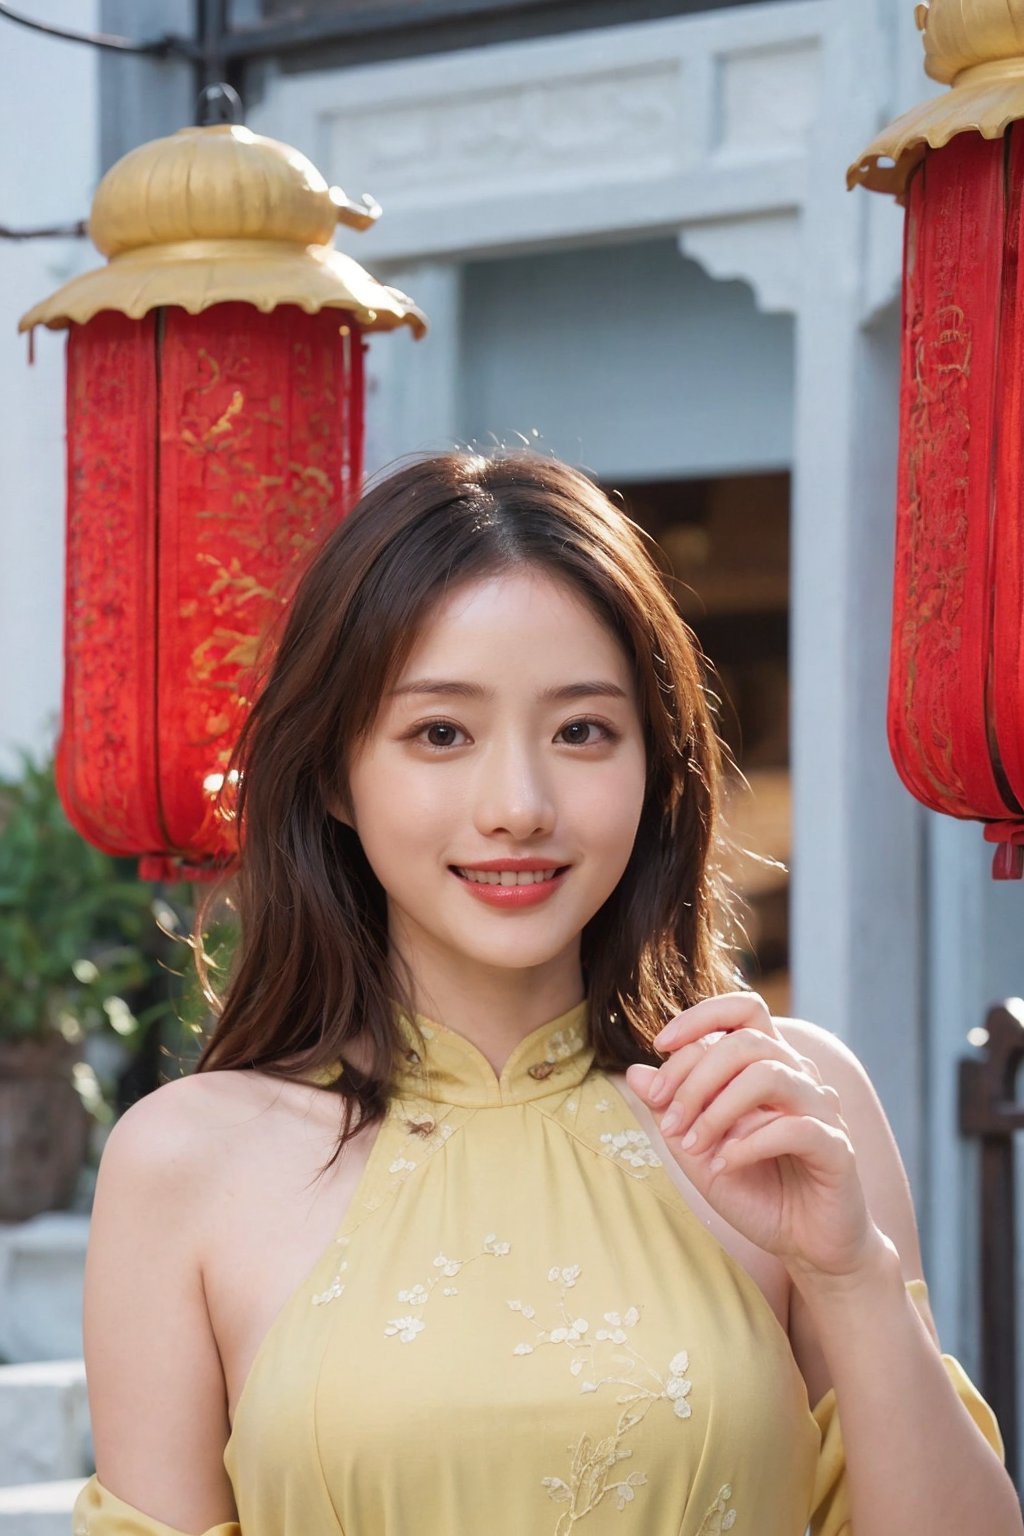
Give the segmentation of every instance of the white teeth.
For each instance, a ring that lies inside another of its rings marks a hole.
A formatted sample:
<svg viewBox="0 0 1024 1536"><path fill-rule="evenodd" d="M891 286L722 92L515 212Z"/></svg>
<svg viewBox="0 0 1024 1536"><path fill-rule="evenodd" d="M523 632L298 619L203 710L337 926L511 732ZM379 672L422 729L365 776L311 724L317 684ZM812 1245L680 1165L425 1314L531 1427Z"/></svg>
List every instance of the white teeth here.
<svg viewBox="0 0 1024 1536"><path fill-rule="evenodd" d="M546 871L477 871L458 868L458 873L472 882L506 886L527 885L551 880L557 872L553 869Z"/></svg>

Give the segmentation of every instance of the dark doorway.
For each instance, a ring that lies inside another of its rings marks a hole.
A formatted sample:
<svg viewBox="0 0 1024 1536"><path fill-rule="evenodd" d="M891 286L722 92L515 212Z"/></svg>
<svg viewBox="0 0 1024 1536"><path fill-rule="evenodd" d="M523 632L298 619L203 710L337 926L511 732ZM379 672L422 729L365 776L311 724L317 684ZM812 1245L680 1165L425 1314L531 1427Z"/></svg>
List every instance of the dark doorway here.
<svg viewBox="0 0 1024 1536"><path fill-rule="evenodd" d="M731 847L722 861L745 907L743 915L748 942L740 953L743 972L776 1014L787 1016L790 1010L788 870L790 843L789 696L789 567L790 477L787 472L615 485L629 515L657 541L680 613L693 630L710 665L707 683L715 706L718 731L750 787L749 792L738 775L729 774L726 829Z"/></svg>

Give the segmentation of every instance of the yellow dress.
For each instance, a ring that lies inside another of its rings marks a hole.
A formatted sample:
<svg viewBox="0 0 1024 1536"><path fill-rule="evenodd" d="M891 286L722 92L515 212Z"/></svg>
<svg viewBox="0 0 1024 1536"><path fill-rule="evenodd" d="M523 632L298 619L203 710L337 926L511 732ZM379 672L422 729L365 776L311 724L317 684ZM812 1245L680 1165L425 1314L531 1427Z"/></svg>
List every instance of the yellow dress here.
<svg viewBox="0 0 1024 1536"><path fill-rule="evenodd" d="M622 1094L592 1062L584 1003L526 1036L497 1077L485 1057L460 1034L420 1017L424 1043L400 1014L407 1059L397 1091L337 1235L270 1326L242 1391L224 1458L240 1517L208 1536L658 1536L802 1536L810 1520L816 1536L849 1536L843 1451L832 1392L812 1410L786 1334L756 1283L689 1209ZM73 1536L181 1536L115 1497L93 1476L75 1502ZM943 1357L956 1389L989 1442L1003 1454L996 1419L954 1359ZM911 1282L915 1302L926 1295L924 1282Z"/></svg>

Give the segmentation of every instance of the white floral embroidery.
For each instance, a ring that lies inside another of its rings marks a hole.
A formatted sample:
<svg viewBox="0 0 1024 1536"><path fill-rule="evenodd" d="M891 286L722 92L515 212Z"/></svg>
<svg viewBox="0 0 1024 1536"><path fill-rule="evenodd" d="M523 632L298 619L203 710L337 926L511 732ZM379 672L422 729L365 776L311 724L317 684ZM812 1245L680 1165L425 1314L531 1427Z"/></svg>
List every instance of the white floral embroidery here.
<svg viewBox="0 0 1024 1536"><path fill-rule="evenodd" d="M595 1442L583 1434L575 1447L569 1477L547 1476L541 1480L551 1499L569 1506L559 1518L553 1536L565 1536L607 1496L614 1493L619 1511L634 1500L636 1489L648 1481L643 1471L630 1474L625 1480L609 1481L609 1474L617 1462L632 1455L632 1449L620 1443L628 1432L640 1424L657 1401L669 1402L677 1419L690 1418L691 1381L683 1375L689 1365L688 1351L681 1349L672 1356L665 1373L654 1368L637 1350L628 1334L640 1322L641 1310L635 1305L602 1313L604 1326L592 1329L588 1320L570 1311L566 1303L567 1291L578 1282L583 1269L578 1265L550 1267L546 1278L560 1286L561 1321L549 1330L539 1329L533 1343L522 1341L513 1346L513 1356L527 1356L543 1345L565 1346L570 1350L569 1373L574 1377L584 1376L579 1385L580 1394L594 1394L607 1385L622 1388L615 1399L619 1409L614 1431ZM525 1318L535 1313L518 1297L506 1304ZM730 1524L710 1529L704 1536L716 1536ZM609 1358L606 1347L615 1348Z"/></svg>
<svg viewBox="0 0 1024 1536"><path fill-rule="evenodd" d="M620 1158L635 1168L662 1166L662 1160L654 1150L648 1134L640 1129L631 1128L614 1133L602 1133L600 1140L606 1146L607 1155Z"/></svg>
<svg viewBox="0 0 1024 1536"><path fill-rule="evenodd" d="M344 1291L344 1283L340 1281L339 1276L335 1276L328 1288L322 1292L314 1295L312 1299L312 1305L323 1305L339 1297Z"/></svg>
<svg viewBox="0 0 1024 1536"><path fill-rule="evenodd" d="M400 1290L397 1294L399 1300L415 1306L425 1304L429 1294L422 1284L417 1284L406 1290Z"/></svg>
<svg viewBox="0 0 1024 1536"><path fill-rule="evenodd" d="M627 1328L634 1326L639 1319L639 1311L635 1306L629 1308L624 1317L617 1312L607 1312L603 1314L604 1320L612 1325L613 1331L601 1329L596 1332L595 1336L597 1340L608 1339L617 1344L625 1341L626 1336L622 1329L623 1322Z"/></svg>
<svg viewBox="0 0 1024 1536"><path fill-rule="evenodd" d="M692 1410L686 1399L691 1390L692 1384L683 1374L688 1368L688 1352L684 1350L678 1352L669 1363L669 1376L665 1386L666 1395L673 1402L673 1410L678 1418L687 1418L691 1416Z"/></svg>
<svg viewBox="0 0 1024 1536"><path fill-rule="evenodd" d="M512 1310L521 1312L524 1317L531 1318L535 1315L535 1311L534 1307L524 1303L518 1299L514 1299L507 1302L508 1307Z"/></svg>
<svg viewBox="0 0 1024 1536"><path fill-rule="evenodd" d="M421 1307L426 1305L434 1288L444 1278L452 1278L458 1275L465 1266L484 1256L503 1256L509 1254L511 1245L506 1241L499 1241L496 1234L488 1233L483 1241L481 1252L468 1259L449 1257L442 1252L437 1254L431 1263L441 1273L429 1277L426 1284L418 1282L397 1292L398 1299L410 1306ZM413 1333L404 1332L399 1336L405 1341L413 1338L426 1325L422 1319L416 1319L417 1327ZM410 1319L393 1319L385 1332L394 1335L399 1324L407 1325ZM442 1295L455 1296L460 1294L456 1286L442 1286Z"/></svg>
<svg viewBox="0 0 1024 1536"><path fill-rule="evenodd" d="M411 1316L407 1316L390 1320L384 1331L386 1335L393 1335L397 1333L401 1341L405 1342L413 1340L425 1325L422 1319Z"/></svg>
<svg viewBox="0 0 1024 1536"><path fill-rule="evenodd" d="M732 1529L735 1524L738 1513L735 1508L727 1510L726 1505L732 1501L733 1493L731 1484L726 1484L720 1489L715 1501L700 1526L696 1536L717 1536Z"/></svg>
<svg viewBox="0 0 1024 1536"><path fill-rule="evenodd" d="M398 1157L389 1165L388 1172L393 1174L404 1171L412 1171L417 1165L415 1161Z"/></svg>
<svg viewBox="0 0 1024 1536"><path fill-rule="evenodd" d="M571 1326L552 1329L549 1335L550 1341L556 1343L562 1342L577 1343L589 1329L589 1322L582 1317L573 1319Z"/></svg>
<svg viewBox="0 0 1024 1536"><path fill-rule="evenodd" d="M575 1054L584 1048L586 1042L583 1036L577 1029L559 1029L550 1036L548 1044L548 1053L545 1059L549 1061L563 1060Z"/></svg>
<svg viewBox="0 0 1024 1536"><path fill-rule="evenodd" d="M541 1480L552 1500L571 1505L560 1517L555 1528L555 1536L564 1536L609 1494L615 1493L617 1508L620 1512L634 1497L634 1489L647 1483L646 1474L639 1471L631 1472L625 1480L608 1483L608 1473L617 1462L632 1455L631 1450L616 1446L616 1436L606 1436L595 1443L585 1434L575 1448L569 1482L557 1477L546 1477Z"/></svg>
<svg viewBox="0 0 1024 1536"><path fill-rule="evenodd" d="M311 1299L313 1305L323 1305L339 1297L343 1292L345 1287L341 1277L348 1266L347 1261L343 1260L326 1290L314 1295ZM350 1238L346 1235L336 1239L336 1245L341 1247L343 1252L347 1248Z"/></svg>
<svg viewBox="0 0 1024 1536"><path fill-rule="evenodd" d="M594 1106L594 1110L603 1112L608 1110L612 1107L611 1102L607 1098L603 1098L595 1102Z"/></svg>

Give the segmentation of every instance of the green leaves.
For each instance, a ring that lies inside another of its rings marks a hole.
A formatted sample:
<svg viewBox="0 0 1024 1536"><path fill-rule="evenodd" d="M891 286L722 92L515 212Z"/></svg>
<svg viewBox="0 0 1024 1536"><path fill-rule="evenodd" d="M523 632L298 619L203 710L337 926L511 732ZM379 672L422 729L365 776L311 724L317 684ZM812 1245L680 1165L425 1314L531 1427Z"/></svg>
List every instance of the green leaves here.
<svg viewBox="0 0 1024 1536"><path fill-rule="evenodd" d="M126 879L117 861L87 843L67 820L57 793L52 761L37 762L21 751L21 771L16 778L0 779L0 1038L24 1036L42 1037L56 1029L72 1040L91 1030L113 1028L125 1039L131 1035L122 1006L114 1005L116 1024L108 1005L144 983L152 965L143 946L155 930L152 889L145 883Z"/></svg>

